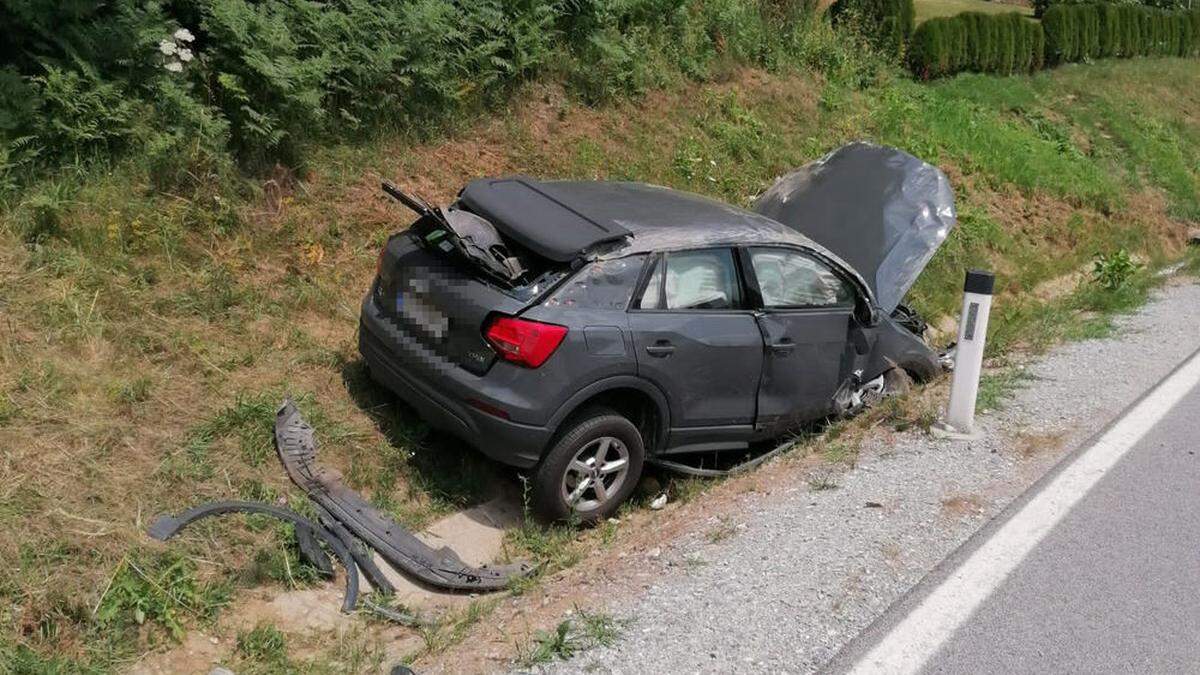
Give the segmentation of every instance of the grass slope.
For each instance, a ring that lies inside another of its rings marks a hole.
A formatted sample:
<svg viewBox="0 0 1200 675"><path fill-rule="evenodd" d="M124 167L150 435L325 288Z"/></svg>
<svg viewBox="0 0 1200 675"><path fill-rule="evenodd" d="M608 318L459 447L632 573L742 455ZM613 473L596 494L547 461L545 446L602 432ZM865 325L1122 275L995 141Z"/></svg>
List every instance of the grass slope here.
<svg viewBox="0 0 1200 675"><path fill-rule="evenodd" d="M1087 267L1094 254L1128 247L1153 264L1180 254L1186 223L1200 217L1197 177L1200 155L1200 72L1187 60L1138 60L1066 67L1028 77L965 76L925 85L883 74L863 80L739 71L724 82L674 87L600 108L582 107L552 85L530 84L507 110L431 144L386 141L323 150L303 177L280 170L240 201L215 193L184 198L156 193L132 171L117 169L77 190L49 184L6 217L0 248L0 532L0 670L108 669L165 646L192 626L212 624L243 587L309 585L314 577L299 566L287 529L255 519L206 523L167 548L148 543L143 530L153 514L216 498L282 499L305 508L272 457L269 434L274 402L293 391L321 435L324 458L379 504L413 527L482 499L512 477L454 443L428 433L420 421L367 381L355 347L358 303L373 274L377 247L409 217L377 194L378 179L386 176L444 203L472 176L517 171L555 177L636 179L685 188L744 205L776 176L851 139L865 137L907 149L946 168L957 190L961 224L915 287L911 300L932 317L955 311L964 266L990 266L1001 277L990 346L994 356L1103 330L1104 311L1129 307L1145 292L1142 281L1115 295L1073 285L1054 293L1055 281ZM262 631L239 640L239 668L271 670L283 644L302 649L305 639ZM527 528L514 536L513 546L568 565L571 557ZM360 650L287 666L309 668L373 662ZM41 223L59 234L31 247L20 236Z"/></svg>
<svg viewBox="0 0 1200 675"><path fill-rule="evenodd" d="M915 0L916 20L918 24L931 18L956 15L965 12L980 12L994 14L1016 12L1033 17L1033 8L1030 6L985 0Z"/></svg>

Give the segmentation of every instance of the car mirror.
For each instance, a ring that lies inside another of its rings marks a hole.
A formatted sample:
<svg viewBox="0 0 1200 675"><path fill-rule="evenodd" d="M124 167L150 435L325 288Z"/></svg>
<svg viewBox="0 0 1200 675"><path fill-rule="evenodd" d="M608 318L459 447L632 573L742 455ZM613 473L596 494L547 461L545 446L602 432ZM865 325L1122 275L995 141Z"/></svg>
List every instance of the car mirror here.
<svg viewBox="0 0 1200 675"><path fill-rule="evenodd" d="M882 311L877 307L864 298L858 298L857 305L855 311L855 316L860 326L867 328L875 327L883 321L884 315Z"/></svg>

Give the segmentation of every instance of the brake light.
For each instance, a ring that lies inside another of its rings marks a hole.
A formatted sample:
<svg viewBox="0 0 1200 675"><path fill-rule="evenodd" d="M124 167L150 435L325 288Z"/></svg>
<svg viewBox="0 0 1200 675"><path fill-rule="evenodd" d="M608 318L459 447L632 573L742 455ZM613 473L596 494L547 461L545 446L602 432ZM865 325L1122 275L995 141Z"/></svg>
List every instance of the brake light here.
<svg viewBox="0 0 1200 675"><path fill-rule="evenodd" d="M550 357L564 339L568 331L566 327L506 316L499 316L491 322L485 332L485 337L501 358L519 365L537 369Z"/></svg>

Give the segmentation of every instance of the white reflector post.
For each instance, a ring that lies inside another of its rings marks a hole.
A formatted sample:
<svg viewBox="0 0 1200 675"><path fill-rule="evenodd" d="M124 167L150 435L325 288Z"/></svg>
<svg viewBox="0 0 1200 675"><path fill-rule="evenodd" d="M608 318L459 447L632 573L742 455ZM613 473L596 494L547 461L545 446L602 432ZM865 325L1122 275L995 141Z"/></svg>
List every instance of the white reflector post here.
<svg viewBox="0 0 1200 675"><path fill-rule="evenodd" d="M974 432L974 414L983 358L988 320L994 287L994 274L984 271L973 270L967 272L964 287L964 294L949 402L945 419L945 430L953 434L968 436Z"/></svg>

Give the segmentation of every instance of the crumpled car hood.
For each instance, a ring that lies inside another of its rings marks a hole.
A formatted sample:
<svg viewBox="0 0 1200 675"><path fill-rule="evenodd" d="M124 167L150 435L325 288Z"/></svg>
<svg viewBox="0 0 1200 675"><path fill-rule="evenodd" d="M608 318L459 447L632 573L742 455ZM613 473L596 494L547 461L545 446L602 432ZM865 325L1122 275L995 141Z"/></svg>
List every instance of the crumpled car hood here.
<svg viewBox="0 0 1200 675"><path fill-rule="evenodd" d="M857 141L834 150L826 156L778 179L753 205L753 210L808 236L853 266L870 286L881 309L890 313L896 308L957 222L954 198L948 179L939 169L901 150Z"/></svg>

